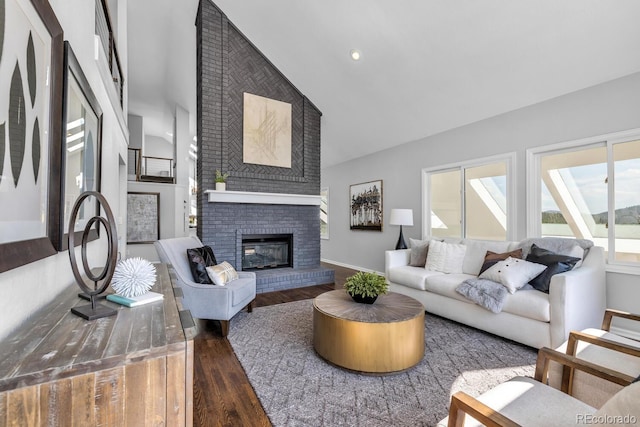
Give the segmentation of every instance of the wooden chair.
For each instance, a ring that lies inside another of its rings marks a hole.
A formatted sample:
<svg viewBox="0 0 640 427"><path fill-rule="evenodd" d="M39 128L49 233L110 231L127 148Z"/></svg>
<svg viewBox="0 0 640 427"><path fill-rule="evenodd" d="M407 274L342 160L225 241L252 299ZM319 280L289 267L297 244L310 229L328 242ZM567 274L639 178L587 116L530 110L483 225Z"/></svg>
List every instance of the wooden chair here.
<svg viewBox="0 0 640 427"><path fill-rule="evenodd" d="M598 365L611 368L623 373L634 377L640 375L640 341L621 336L611 332L612 321L615 317L640 321L640 315L608 309L605 313L601 329L593 328L571 332L567 341L555 350ZM570 384L569 394L598 409L612 396L621 389L620 385L606 381L584 372L574 370L569 367L552 363L549 372L548 384L555 388L560 389Z"/></svg>
<svg viewBox="0 0 640 427"><path fill-rule="evenodd" d="M449 416L438 425L454 427L483 425L492 427L499 426L555 426L589 424L607 417L618 416L634 417L640 421L640 381L633 384L634 378L628 375L577 358L548 348L543 348L539 350L534 379L526 377L516 377L491 389L477 398L472 397L464 392L457 392L451 398ZM559 390L544 384L551 360L573 369L583 371L625 387L599 410L567 394L571 387L570 381Z"/></svg>

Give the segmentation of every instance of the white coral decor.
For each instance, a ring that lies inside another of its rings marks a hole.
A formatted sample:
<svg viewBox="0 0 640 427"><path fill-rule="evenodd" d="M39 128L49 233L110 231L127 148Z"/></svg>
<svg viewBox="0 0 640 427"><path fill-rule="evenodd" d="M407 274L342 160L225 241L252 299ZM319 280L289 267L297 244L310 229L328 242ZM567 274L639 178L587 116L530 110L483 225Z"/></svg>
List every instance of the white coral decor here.
<svg viewBox="0 0 640 427"><path fill-rule="evenodd" d="M116 293L125 297L133 297L142 295L149 291L154 284L156 279L156 268L148 261L138 257L123 260L117 263L111 284Z"/></svg>

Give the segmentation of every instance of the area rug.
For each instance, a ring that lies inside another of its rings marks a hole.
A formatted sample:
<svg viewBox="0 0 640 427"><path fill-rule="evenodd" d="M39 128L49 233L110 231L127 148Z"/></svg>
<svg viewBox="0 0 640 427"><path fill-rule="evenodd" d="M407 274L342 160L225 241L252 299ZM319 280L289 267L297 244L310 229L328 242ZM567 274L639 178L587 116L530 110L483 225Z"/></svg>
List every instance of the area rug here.
<svg viewBox="0 0 640 427"><path fill-rule="evenodd" d="M228 338L273 426L433 426L447 415L450 395L460 390L475 396L512 377L518 375L533 376L537 351L531 348L428 314L425 320L426 351L423 360L415 367L402 373L380 376L358 374L330 365L315 353L312 343L312 299L253 309L253 313L241 312L233 319Z"/></svg>

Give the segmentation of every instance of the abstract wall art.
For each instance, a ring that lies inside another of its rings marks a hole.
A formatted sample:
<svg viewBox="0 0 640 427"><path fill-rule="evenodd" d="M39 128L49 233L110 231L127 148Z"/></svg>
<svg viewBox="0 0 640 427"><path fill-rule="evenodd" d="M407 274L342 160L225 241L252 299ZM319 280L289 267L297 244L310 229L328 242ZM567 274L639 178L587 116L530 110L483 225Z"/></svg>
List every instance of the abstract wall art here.
<svg viewBox="0 0 640 427"><path fill-rule="evenodd" d="M291 104L244 92L243 104L243 162L247 163L288 168L291 168L292 125L291 120Z"/></svg>
<svg viewBox="0 0 640 427"><path fill-rule="evenodd" d="M160 238L160 193L130 192L127 195L127 243L132 244L152 243Z"/></svg>
<svg viewBox="0 0 640 427"><path fill-rule="evenodd" d="M61 123L63 36L62 29L49 3L36 0L0 0L0 183L0 272L17 267L56 253L58 238L56 213L60 204L60 189L59 158Z"/></svg>

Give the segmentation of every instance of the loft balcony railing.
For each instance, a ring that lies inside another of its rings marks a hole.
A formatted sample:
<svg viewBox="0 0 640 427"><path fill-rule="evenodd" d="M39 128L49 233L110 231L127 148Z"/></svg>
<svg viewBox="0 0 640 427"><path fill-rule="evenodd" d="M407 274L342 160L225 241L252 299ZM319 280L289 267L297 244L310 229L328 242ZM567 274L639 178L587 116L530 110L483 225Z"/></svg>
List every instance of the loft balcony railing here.
<svg viewBox="0 0 640 427"><path fill-rule="evenodd" d="M165 183L175 183L174 174L174 160L169 158L165 158L141 155L141 149L128 148L128 175L130 181L152 182Z"/></svg>
<svg viewBox="0 0 640 427"><path fill-rule="evenodd" d="M113 29L109 12L106 0L96 0L95 15L95 32L100 38L102 47L107 58L112 78L122 106L124 101L123 98L124 79L117 48L113 33Z"/></svg>

